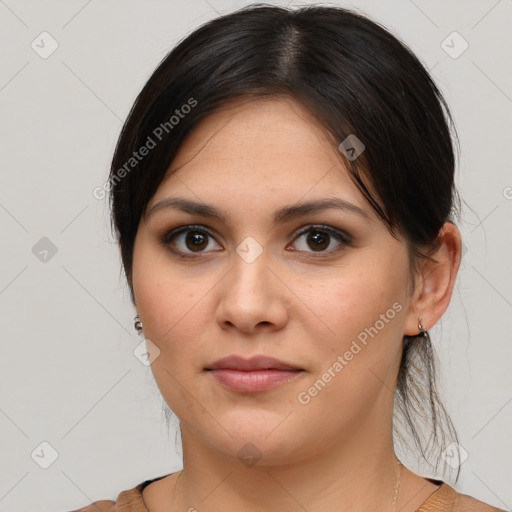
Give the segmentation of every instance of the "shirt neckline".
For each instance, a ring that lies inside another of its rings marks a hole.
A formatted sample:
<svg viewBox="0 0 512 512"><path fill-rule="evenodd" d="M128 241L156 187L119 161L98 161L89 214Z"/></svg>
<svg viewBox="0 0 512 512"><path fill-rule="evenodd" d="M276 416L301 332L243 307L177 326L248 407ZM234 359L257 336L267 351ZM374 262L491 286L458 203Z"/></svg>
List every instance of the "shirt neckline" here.
<svg viewBox="0 0 512 512"><path fill-rule="evenodd" d="M426 499L415 512L427 512L431 510L432 505L436 505L442 503L445 495L449 494L452 489L450 486L441 480L426 478L429 482L439 485ZM149 509L147 508L143 499L142 493L145 488L152 483L162 479L175 473L174 472L150 479L144 481L132 489L124 492L132 494L133 498L132 502L137 508L126 510L126 512L149 512ZM446 509L446 512L451 512L451 506L450 509ZM444 508L438 512L445 512Z"/></svg>

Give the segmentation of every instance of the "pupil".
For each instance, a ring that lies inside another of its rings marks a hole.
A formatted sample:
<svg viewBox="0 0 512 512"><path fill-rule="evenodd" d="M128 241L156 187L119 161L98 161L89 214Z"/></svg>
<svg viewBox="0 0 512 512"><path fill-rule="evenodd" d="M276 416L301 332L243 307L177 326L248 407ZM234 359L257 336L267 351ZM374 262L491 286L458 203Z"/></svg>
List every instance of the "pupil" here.
<svg viewBox="0 0 512 512"><path fill-rule="evenodd" d="M186 243L188 248L192 250L197 249L204 249L207 245L207 237L200 233L196 232L188 232L186 238Z"/></svg>
<svg viewBox="0 0 512 512"><path fill-rule="evenodd" d="M313 232L314 234L309 235L307 241L308 239L308 244L310 241L314 243L314 247L310 247L316 250L320 249L321 250L326 248L329 244L329 235L326 234L321 232Z"/></svg>

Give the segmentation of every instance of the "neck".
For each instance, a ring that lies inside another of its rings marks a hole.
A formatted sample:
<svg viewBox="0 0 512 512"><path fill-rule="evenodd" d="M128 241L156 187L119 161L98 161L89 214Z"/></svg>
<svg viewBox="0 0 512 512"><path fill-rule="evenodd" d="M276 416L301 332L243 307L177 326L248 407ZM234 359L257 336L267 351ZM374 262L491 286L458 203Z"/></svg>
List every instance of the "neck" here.
<svg viewBox="0 0 512 512"><path fill-rule="evenodd" d="M180 502L176 509L191 510L205 508L227 512L243 510L254 512L311 510L359 512L375 509L384 512L396 512L394 501L397 485L397 461L393 448L391 428L387 436L377 432L371 432L360 429L351 436L331 446L325 446L322 452L285 464L272 464L261 459L253 467L248 467L235 458L222 455L199 441L186 427L182 427L184 468L177 482L175 497Z"/></svg>

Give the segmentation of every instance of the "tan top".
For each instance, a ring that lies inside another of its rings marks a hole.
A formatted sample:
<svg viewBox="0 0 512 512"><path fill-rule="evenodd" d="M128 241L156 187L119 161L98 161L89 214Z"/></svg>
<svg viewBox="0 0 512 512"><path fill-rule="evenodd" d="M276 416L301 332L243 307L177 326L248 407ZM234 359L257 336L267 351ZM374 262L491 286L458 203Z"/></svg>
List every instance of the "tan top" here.
<svg viewBox="0 0 512 512"><path fill-rule="evenodd" d="M420 507L416 512L505 512L504 510L493 507L471 497L457 492L454 488L443 482L438 480L428 479L439 486ZM164 475L153 479L144 481L131 489L123 491L119 494L116 501L106 500L97 501L86 507L72 512L149 512L143 501L142 494L143 489L153 482L170 475Z"/></svg>

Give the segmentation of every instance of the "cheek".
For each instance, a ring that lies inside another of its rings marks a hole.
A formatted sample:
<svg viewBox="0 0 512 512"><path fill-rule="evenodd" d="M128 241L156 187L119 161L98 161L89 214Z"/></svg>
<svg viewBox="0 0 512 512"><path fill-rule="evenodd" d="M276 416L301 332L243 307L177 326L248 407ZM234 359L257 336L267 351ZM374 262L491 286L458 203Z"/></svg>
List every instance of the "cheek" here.
<svg viewBox="0 0 512 512"><path fill-rule="evenodd" d="M305 300L331 330L337 335L354 334L354 329L363 329L373 324L396 302L404 305L406 281L403 276L398 276L378 269L374 272L369 271L367 267L365 271L346 272L327 280L320 286L313 288L308 287L303 293Z"/></svg>
<svg viewBox="0 0 512 512"><path fill-rule="evenodd" d="M208 298L201 287L197 286L169 271L169 267L165 268L153 265L150 272L141 272L137 284L135 277L137 306L144 325L144 334L158 349L158 356L152 361L151 368L155 381L165 401L178 417L187 418L190 414L200 417L204 412L197 404L190 393L192 388L190 383L195 383L196 374L199 370L197 354L202 352L201 335L205 330L201 322L207 315L205 308Z"/></svg>
<svg viewBox="0 0 512 512"><path fill-rule="evenodd" d="M312 318L310 337L314 339L322 338L322 344L315 344L315 350L322 361L323 368L329 368L336 360L337 356L345 356L348 366L374 368L376 373L380 375L393 363L400 345L403 328L407 281L407 267L402 266L400 255L386 255L378 264L360 259L356 265L342 269L329 279L324 279L321 286L304 288L305 303L315 312L321 321Z"/></svg>
<svg viewBox="0 0 512 512"><path fill-rule="evenodd" d="M205 293L214 285L212 276L194 276L190 270L182 269L178 270L176 265L172 265L164 251L149 242L143 232L137 240L134 248L133 269L133 284L137 310L143 320L144 328L144 334L150 339L162 350L170 350L173 344L171 340L186 333L191 336L195 330L194 319L201 318L201 311L205 303Z"/></svg>
<svg viewBox="0 0 512 512"><path fill-rule="evenodd" d="M394 396L389 390L393 389L394 372L398 359L402 329L404 305L404 286L403 277L385 273L377 268L376 272L363 271L347 273L346 277L330 280L314 295L310 292L309 300L316 303L322 322L315 321L308 335L311 340L322 339L322 343L310 342L311 353L318 364L312 366L313 374L301 391L301 399L309 401L304 411L318 418L328 436L329 425L345 424L348 429L354 421L354 429L361 414L368 412L381 398L386 404ZM330 328L327 336L324 324Z"/></svg>
<svg viewBox="0 0 512 512"><path fill-rule="evenodd" d="M201 331L201 318L205 318L205 309L208 299L204 292L193 292L194 286L161 274L157 274L161 277L154 281L148 280L141 284L137 292L138 308L145 325L144 330L146 337L150 338L161 350L169 353L179 350L192 350L197 346L193 341L198 339Z"/></svg>

